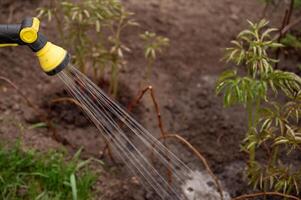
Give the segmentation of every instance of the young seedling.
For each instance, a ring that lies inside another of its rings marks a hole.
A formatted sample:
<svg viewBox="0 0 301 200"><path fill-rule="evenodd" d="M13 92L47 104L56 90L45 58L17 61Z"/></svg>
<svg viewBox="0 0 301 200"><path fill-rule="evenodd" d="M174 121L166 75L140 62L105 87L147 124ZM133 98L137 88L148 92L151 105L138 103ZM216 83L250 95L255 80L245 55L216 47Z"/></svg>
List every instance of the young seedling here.
<svg viewBox="0 0 301 200"><path fill-rule="evenodd" d="M148 79L149 79L152 72L153 66L156 59L159 54L162 54L165 49L169 46L169 42L170 42L168 38L162 36L158 36L156 33L147 31L139 36L141 37L141 38L144 42L144 54L147 61L147 71L145 76L147 80Z"/></svg>
<svg viewBox="0 0 301 200"><path fill-rule="evenodd" d="M268 5L277 6L281 3L283 3L282 1L278 0L261 0L259 1L263 2ZM296 8L300 8L301 6L301 0L291 0L290 3L292 5Z"/></svg>

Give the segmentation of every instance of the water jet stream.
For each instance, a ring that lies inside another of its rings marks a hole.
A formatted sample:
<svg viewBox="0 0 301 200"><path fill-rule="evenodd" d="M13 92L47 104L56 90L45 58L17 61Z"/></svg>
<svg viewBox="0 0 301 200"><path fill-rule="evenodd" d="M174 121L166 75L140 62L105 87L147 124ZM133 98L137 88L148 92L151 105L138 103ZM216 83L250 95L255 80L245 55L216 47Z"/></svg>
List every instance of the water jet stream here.
<svg viewBox="0 0 301 200"><path fill-rule="evenodd" d="M96 85L83 74L74 67L70 65L57 75L65 84L68 91L81 105L81 107L98 129L104 138L112 145L114 152L132 172L140 178L142 183L148 188L151 187L163 200L181 200L185 199L183 192L180 186L184 184L186 180L191 179L192 170L158 140L144 128L117 103L111 99ZM161 171L168 168L171 170L173 178L172 184L168 182L168 177ZM156 168L148 157L147 154L153 151L156 159Z"/></svg>

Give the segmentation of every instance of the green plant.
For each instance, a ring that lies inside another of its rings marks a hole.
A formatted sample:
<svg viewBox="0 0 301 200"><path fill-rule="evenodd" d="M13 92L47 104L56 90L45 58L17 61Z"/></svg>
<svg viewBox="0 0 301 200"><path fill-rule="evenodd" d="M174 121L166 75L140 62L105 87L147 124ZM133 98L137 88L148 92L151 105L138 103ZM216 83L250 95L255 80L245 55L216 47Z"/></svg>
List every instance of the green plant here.
<svg viewBox="0 0 301 200"><path fill-rule="evenodd" d="M270 4L275 6L276 5L277 5L283 1L275 0L260 0L267 4ZM294 2L294 7L297 8L301 8L301 0L294 0L293 4Z"/></svg>
<svg viewBox="0 0 301 200"><path fill-rule="evenodd" d="M118 77L119 71L126 63L124 57L124 51L129 52L129 48L121 41L122 31L129 26L134 26L138 24L130 17L134 14L127 11L118 0L87 0L76 2L67 0L65 1L50 1L50 5L46 8L38 8L39 14L37 15L46 17L50 20L55 19L56 25L57 28L62 40L71 51L73 55L74 62L83 73L88 73L89 68L93 68L93 74L95 79L100 80L103 78L105 69L109 68L111 72L110 87L110 91L115 97L118 89Z"/></svg>
<svg viewBox="0 0 301 200"><path fill-rule="evenodd" d="M287 47L291 47L297 50L301 50L301 39L294 35L289 33L289 34L286 35L281 41L281 43Z"/></svg>
<svg viewBox="0 0 301 200"><path fill-rule="evenodd" d="M169 42L170 42L168 38L162 36L158 36L156 33L147 31L139 36L141 37L141 38L144 42L144 54L147 61L147 68L146 77L147 79L150 78L150 74L151 74L154 62L156 59L158 54L161 54L165 48L169 46Z"/></svg>
<svg viewBox="0 0 301 200"><path fill-rule="evenodd" d="M295 52L296 50L296 54L298 54L298 52L301 52L301 38L294 35L290 33L287 33L285 37L281 39L281 43L286 47L288 48L292 48ZM297 67L299 71L301 69L300 67L301 65L299 64L298 63Z"/></svg>
<svg viewBox="0 0 301 200"><path fill-rule="evenodd" d="M1 199L12 199L16 200L21 199L27 200L37 199L41 199L45 200L49 199L53 200L58 199L91 199L92 195L92 187L95 181L95 175L88 171L88 165L89 161L80 161L78 152L71 160L67 161L64 159L65 155L59 152L39 153L31 150L23 151L18 143L14 146L9 148L0 147L0 193Z"/></svg>
<svg viewBox="0 0 301 200"><path fill-rule="evenodd" d="M301 0L295 0L294 4L295 8L299 8L297 9L301 8Z"/></svg>
<svg viewBox="0 0 301 200"><path fill-rule="evenodd" d="M301 103L301 78L293 73L273 69L274 64L279 61L270 57L269 53L275 49L283 47L283 45L274 41L270 35L277 29L266 29L268 21L262 20L258 23L253 23L249 22L251 28L241 32L238 36L236 40L232 41L233 47L226 49L226 61L236 63L235 69L224 72L219 78L216 89L217 94L223 94L224 100L224 105L227 107L237 104L243 105L247 112L248 124L248 129L242 145L242 149L249 154L248 171L248 176L251 184L256 188L258 187L266 191L270 189L287 193L299 192L301 177L301 167L294 168L287 161L286 156L288 156L294 151L300 152L301 146L301 129L300 125ZM285 97L285 100L279 100L279 96ZM257 153L264 151L259 157Z"/></svg>

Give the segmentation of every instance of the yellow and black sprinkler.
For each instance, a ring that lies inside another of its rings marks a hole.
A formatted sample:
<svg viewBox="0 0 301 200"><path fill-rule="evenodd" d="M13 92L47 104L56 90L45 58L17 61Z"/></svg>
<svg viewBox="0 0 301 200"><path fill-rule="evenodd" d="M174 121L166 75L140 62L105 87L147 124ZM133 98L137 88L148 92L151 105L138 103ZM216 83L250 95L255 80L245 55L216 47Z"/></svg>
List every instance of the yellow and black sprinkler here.
<svg viewBox="0 0 301 200"><path fill-rule="evenodd" d="M64 69L68 64L70 60L70 56L66 50L48 41L44 35L40 33L39 29L40 23L39 19L34 17L35 18L27 18L23 20L20 24L0 24L0 47L14 46L25 45L29 46L39 59L40 65L42 69L46 74L50 75L54 75L58 73Z"/></svg>

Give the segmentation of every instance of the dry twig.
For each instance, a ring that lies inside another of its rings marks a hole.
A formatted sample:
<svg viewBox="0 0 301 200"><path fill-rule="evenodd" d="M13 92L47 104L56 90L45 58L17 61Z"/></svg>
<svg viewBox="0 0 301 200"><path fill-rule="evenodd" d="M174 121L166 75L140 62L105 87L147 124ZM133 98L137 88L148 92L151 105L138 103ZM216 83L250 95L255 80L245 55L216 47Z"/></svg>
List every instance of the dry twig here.
<svg viewBox="0 0 301 200"><path fill-rule="evenodd" d="M150 95L154 106L157 117L158 126L160 130L161 137L165 138L163 137L166 135L165 132L164 128L160 111L159 106L155 97L154 90L152 86L148 86L140 92L136 98L133 102L129 104L128 109L129 112L131 112L134 107L138 104L139 104L142 98L143 98L147 91L150 91ZM172 176L171 165L167 170L168 177L168 181L171 186L172 183ZM163 145L166 146L167 146L164 139L163 141ZM167 158L169 159L169 154L167 151ZM170 160L168 160L169 161L170 163Z"/></svg>
<svg viewBox="0 0 301 200"><path fill-rule="evenodd" d="M288 9L286 9L285 13L280 30L279 31L279 35L277 37L277 42L280 43L282 38L284 38L286 35L287 31L284 31L284 30L290 23L293 13L294 8L295 0L291 0L290 3L290 5ZM281 48L278 48L276 51L276 60L278 60L281 53ZM279 64L277 61L275 64L275 69L277 69Z"/></svg>
<svg viewBox="0 0 301 200"><path fill-rule="evenodd" d="M234 200L243 200L253 198L260 196L277 196L286 198L291 199L297 200L301 200L301 199L295 196L284 194L277 192L259 192L261 193L248 194L242 195L231 199Z"/></svg>
<svg viewBox="0 0 301 200"><path fill-rule="evenodd" d="M152 86L148 86L140 92L140 93L137 97L128 107L128 111L131 112L134 107L138 104L139 104L141 100L147 91L150 91L150 93L155 109L157 116L158 125L160 129L161 133L161 136L164 136L165 134L164 128L160 111L159 106L156 100L153 87Z"/></svg>

